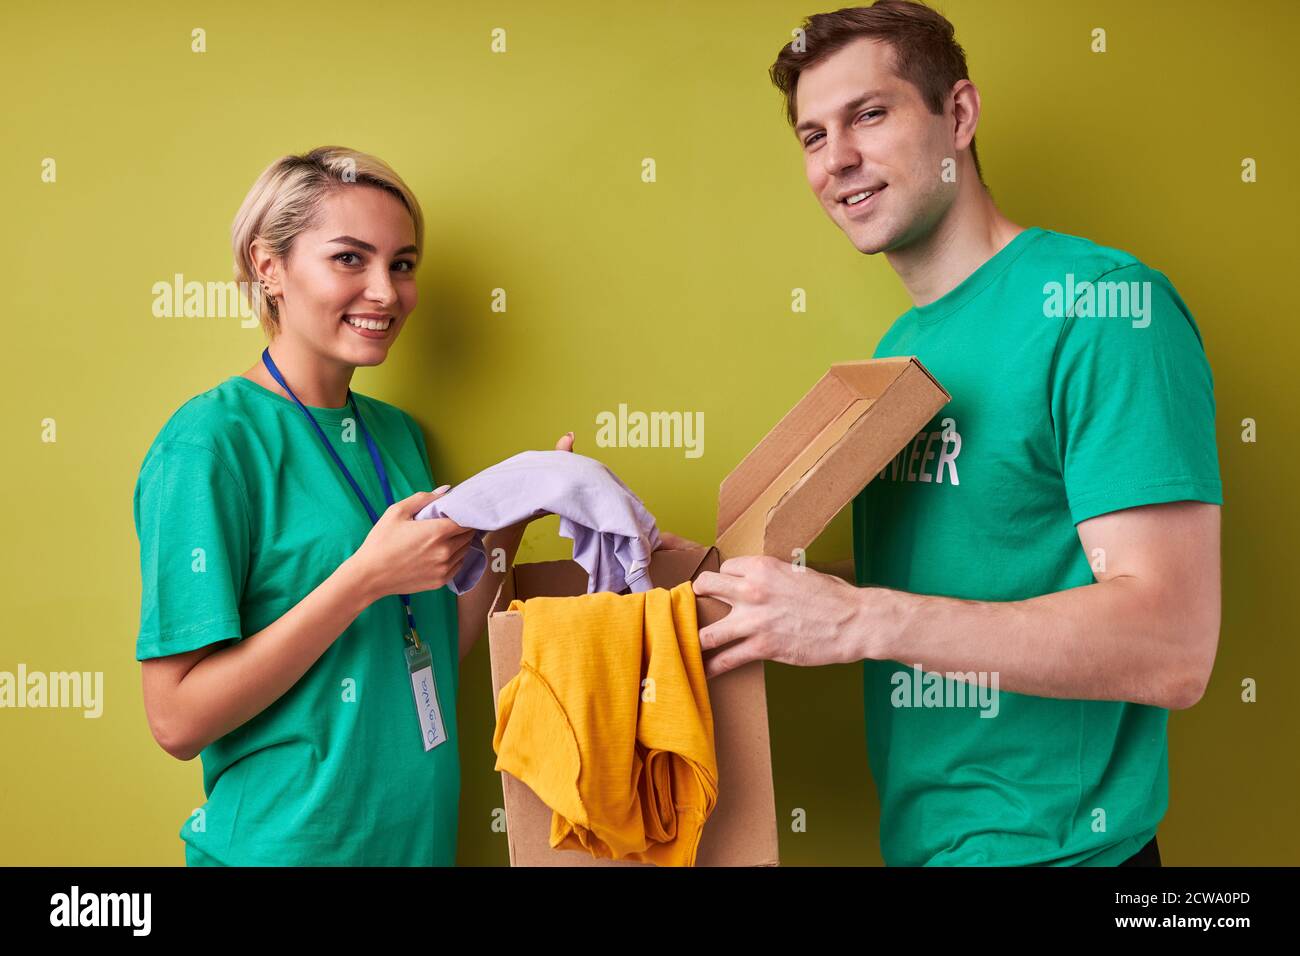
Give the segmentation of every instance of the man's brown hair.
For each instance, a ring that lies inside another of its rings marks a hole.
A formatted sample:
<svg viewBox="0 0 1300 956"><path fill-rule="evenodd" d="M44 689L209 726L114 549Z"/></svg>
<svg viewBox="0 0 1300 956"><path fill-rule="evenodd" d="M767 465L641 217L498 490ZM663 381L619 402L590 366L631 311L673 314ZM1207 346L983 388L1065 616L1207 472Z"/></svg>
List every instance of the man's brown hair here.
<svg viewBox="0 0 1300 956"><path fill-rule="evenodd" d="M886 42L892 49L896 74L916 87L931 114L942 114L946 100L957 81L969 78L964 49L956 42L954 26L940 13L914 0L877 0L872 6L847 8L808 17L802 25L802 36L783 47L770 71L771 80L784 95L788 120L792 127L797 124L796 91L800 73L863 36ZM975 141L972 136L970 151L978 175L983 182ZM795 50L800 38L802 50Z"/></svg>

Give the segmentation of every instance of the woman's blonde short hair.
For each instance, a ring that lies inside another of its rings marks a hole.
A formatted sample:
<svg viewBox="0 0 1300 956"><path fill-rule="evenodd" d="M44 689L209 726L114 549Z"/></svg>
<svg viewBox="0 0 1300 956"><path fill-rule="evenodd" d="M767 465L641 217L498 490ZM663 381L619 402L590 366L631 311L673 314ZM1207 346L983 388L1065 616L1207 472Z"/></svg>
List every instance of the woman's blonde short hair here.
<svg viewBox="0 0 1300 956"><path fill-rule="evenodd" d="M272 163L259 177L245 198L233 222L232 235L236 278L246 292L267 336L272 339L280 331L277 303L262 290L251 255L251 245L255 239L262 239L271 253L282 258L287 256L297 236L314 225L322 200L335 189L357 184L384 189L401 201L410 213L415 227L417 249L423 248L423 216L418 200L398 174L382 160L368 154L339 146L322 146L300 155L287 155Z"/></svg>

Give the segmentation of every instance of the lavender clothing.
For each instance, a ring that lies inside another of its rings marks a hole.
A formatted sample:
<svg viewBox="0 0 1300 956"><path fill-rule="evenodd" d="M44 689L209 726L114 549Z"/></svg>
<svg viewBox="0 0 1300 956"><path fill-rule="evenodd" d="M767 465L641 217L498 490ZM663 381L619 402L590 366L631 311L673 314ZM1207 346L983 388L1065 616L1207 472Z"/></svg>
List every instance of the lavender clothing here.
<svg viewBox="0 0 1300 956"><path fill-rule="evenodd" d="M477 531L459 572L447 586L457 595L475 587L488 565L482 534L548 513L561 516L559 534L574 541L573 557L589 574L588 592L631 589L634 593L651 589L648 573L651 554L661 542L654 518L621 480L601 462L570 451L524 451L474 475L416 513L415 520L444 517Z"/></svg>

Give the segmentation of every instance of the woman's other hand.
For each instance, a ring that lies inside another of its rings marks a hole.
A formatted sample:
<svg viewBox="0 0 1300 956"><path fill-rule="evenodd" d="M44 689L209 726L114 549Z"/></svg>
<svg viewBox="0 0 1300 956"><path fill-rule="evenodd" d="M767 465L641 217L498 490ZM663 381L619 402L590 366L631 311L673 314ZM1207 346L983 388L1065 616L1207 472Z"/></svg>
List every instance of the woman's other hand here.
<svg viewBox="0 0 1300 956"><path fill-rule="evenodd" d="M654 550L673 550L703 548L707 546L698 543L694 541L660 529L660 545Z"/></svg>

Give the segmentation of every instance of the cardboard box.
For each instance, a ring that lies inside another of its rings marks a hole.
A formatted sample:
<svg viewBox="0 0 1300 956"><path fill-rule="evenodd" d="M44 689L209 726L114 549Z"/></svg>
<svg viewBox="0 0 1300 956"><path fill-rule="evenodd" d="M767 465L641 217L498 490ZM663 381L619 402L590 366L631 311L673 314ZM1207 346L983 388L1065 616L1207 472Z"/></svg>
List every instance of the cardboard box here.
<svg viewBox="0 0 1300 956"><path fill-rule="evenodd" d="M790 561L815 540L834 516L897 454L951 397L914 357L836 363L720 484L717 547L654 552L649 574L654 586L668 588L719 567L722 558L748 554L768 554ZM704 828L697 857L699 866L778 865L777 831L763 665L755 661L708 681L719 776L718 801ZM576 596L587 592L587 573L572 560L516 565L502 582L488 621L494 707L502 689L518 672L522 653L522 614L505 611L512 600L543 596ZM639 862L596 860L584 852L549 847L551 811L525 784L503 771L502 779L511 865L518 866L641 866ZM724 617L730 608L719 600L698 598L697 613L700 628Z"/></svg>
<svg viewBox="0 0 1300 956"><path fill-rule="evenodd" d="M719 776L719 798L702 834L696 862L701 866L775 865L778 861L775 810L762 662L754 662L708 681ZM488 623L494 703L499 700L501 690L518 672L522 655L523 615L505 611L511 600L543 596L576 596L587 592L588 574L573 560L517 564L502 582ZM501 773L511 865L516 866L651 866L635 861L597 860L585 852L553 849L548 845L552 812L524 783L505 772ZM717 571L720 562L716 548L655 551L649 571L652 585L670 588L707 570ZM697 617L700 628L722 618L730 608L713 598L697 598Z"/></svg>

